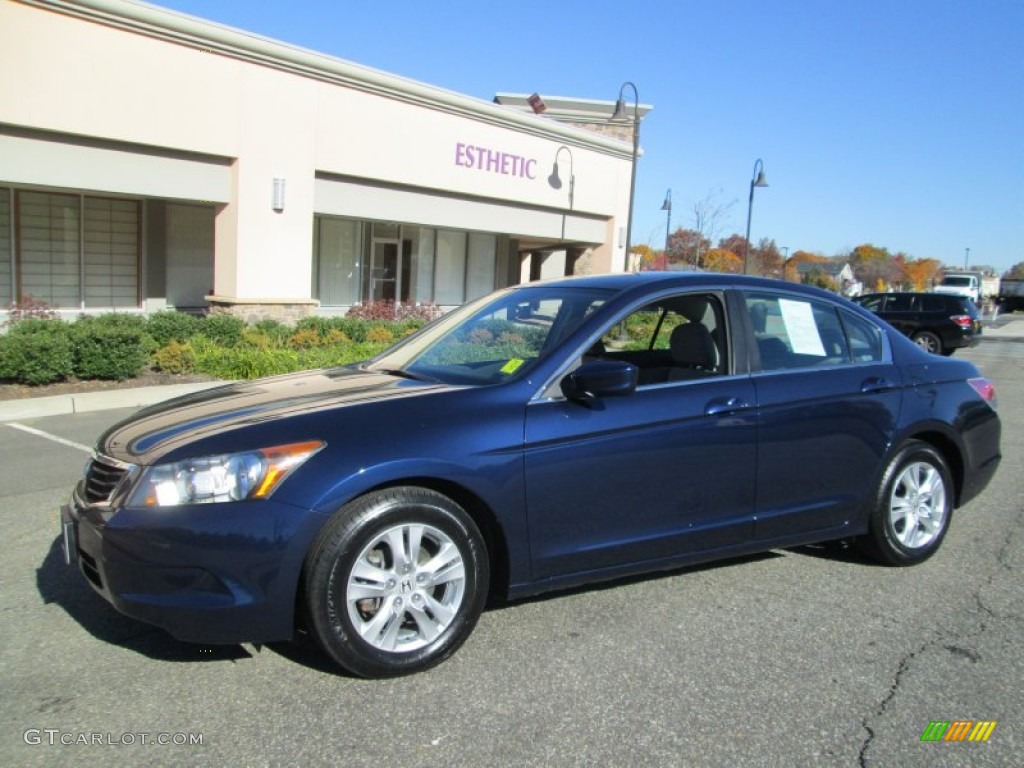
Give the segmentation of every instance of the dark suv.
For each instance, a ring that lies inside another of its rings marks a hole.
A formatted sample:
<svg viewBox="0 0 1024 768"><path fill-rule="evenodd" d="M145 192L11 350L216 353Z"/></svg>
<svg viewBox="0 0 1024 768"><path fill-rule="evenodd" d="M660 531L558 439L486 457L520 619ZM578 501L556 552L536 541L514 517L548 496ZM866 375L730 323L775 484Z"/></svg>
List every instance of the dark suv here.
<svg viewBox="0 0 1024 768"><path fill-rule="evenodd" d="M957 348L968 347L976 343L982 332L981 316L974 302L967 297L930 293L899 292L869 294L854 298L855 302L878 315L910 338L927 351L938 354L949 355Z"/></svg>

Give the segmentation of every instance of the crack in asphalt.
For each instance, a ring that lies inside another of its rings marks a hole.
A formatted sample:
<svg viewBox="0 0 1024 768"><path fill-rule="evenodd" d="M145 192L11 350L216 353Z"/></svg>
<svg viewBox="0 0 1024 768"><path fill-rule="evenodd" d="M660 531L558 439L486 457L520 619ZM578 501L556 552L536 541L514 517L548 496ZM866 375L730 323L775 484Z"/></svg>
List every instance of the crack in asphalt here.
<svg viewBox="0 0 1024 768"><path fill-rule="evenodd" d="M867 768L867 753L876 734L869 722L875 718L884 715L890 703L897 693L903 676L906 672L912 660L930 646L935 644L935 640L921 645L918 649L907 654L901 658L888 693L882 700L876 710L862 720L861 724L867 733L867 737L862 744L858 754L858 765L862 768Z"/></svg>
<svg viewBox="0 0 1024 768"><path fill-rule="evenodd" d="M980 612L976 630L963 636L958 644L954 637L937 637L903 656L900 660L888 692L873 712L864 717L861 724L867 734L858 754L858 765L862 768L868 768L867 753L876 736L872 721L883 716L898 692L903 678L915 658L933 647L940 647L952 654L976 663L982 659L980 652L965 646L967 641L978 637L990 629L990 624L985 617L997 621L1022 621L1024 617L1013 614L1000 614L984 602L983 593L993 586L998 577L1019 567L1010 562L1010 557L1014 536L1024 530L1024 520L1018 518L1014 525L1008 528L995 558L995 567L981 586L974 590L972 596Z"/></svg>

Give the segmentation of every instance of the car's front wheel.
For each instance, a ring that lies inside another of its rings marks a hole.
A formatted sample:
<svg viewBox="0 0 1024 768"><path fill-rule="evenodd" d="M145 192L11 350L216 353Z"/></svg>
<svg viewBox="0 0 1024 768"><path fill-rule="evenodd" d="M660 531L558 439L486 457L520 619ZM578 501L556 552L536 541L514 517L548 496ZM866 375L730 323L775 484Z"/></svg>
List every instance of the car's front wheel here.
<svg viewBox="0 0 1024 768"><path fill-rule="evenodd" d="M927 331L922 331L915 334L912 339L917 345L926 351L935 354L942 354L942 346L940 338L934 333Z"/></svg>
<svg viewBox="0 0 1024 768"><path fill-rule="evenodd" d="M371 493L343 507L325 526L307 558L304 570L306 609L313 633L327 654L351 672L364 677L389 677L421 671L450 657L471 633L482 611L488 590L489 570L485 544L479 530L467 513L450 498L423 487L395 487Z"/></svg>
<svg viewBox="0 0 1024 768"><path fill-rule="evenodd" d="M870 520L870 532L861 542L868 554L887 564L899 566L911 565L924 561L937 551L949 527L953 506L954 489L947 463L939 452L926 442L911 441L899 450L888 465L876 493Z"/></svg>

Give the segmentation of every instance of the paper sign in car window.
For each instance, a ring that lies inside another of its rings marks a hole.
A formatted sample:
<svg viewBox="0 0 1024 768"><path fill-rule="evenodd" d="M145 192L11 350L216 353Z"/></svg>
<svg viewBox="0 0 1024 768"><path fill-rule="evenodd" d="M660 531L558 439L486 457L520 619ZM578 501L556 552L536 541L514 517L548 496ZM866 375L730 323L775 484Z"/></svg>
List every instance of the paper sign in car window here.
<svg viewBox="0 0 1024 768"><path fill-rule="evenodd" d="M515 372L524 362L524 360L516 358L511 358L500 370L500 372L507 375Z"/></svg>
<svg viewBox="0 0 1024 768"><path fill-rule="evenodd" d="M826 354L815 322L811 305L807 302L779 299L779 306L785 327L794 353L824 357Z"/></svg>

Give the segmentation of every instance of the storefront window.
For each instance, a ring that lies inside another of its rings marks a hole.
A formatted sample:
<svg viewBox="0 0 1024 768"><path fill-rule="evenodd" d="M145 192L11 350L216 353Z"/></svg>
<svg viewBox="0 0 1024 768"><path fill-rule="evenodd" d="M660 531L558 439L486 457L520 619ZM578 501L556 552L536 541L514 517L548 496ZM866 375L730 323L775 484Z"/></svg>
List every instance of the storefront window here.
<svg viewBox="0 0 1024 768"><path fill-rule="evenodd" d="M466 276L466 300L471 300L490 293L495 287L496 243L497 237L491 234L471 233L469 239L468 258Z"/></svg>
<svg viewBox="0 0 1024 768"><path fill-rule="evenodd" d="M98 307L124 308L138 306L139 205L138 201L85 197L84 202L84 303L87 308Z"/></svg>
<svg viewBox="0 0 1024 768"><path fill-rule="evenodd" d="M317 263L314 272L315 287L312 294L325 306L341 306L359 303L360 279L360 258L362 234L362 224L356 221L318 217L317 244L315 251Z"/></svg>
<svg viewBox="0 0 1024 768"><path fill-rule="evenodd" d="M461 305L465 300L467 234L462 232L439 230L437 236L435 279L435 303L442 305Z"/></svg>
<svg viewBox="0 0 1024 768"><path fill-rule="evenodd" d="M78 308L81 302L80 279L80 196L72 195L20 191L18 195L19 203L19 228L20 296L23 300L28 295L45 302L55 308Z"/></svg>
<svg viewBox="0 0 1024 768"><path fill-rule="evenodd" d="M486 233L470 233L404 224L371 222L316 216L314 231L313 296L325 307L347 307L370 301L395 301L420 304L430 302L445 306L455 306L495 290L498 270L498 235Z"/></svg>
<svg viewBox="0 0 1024 768"><path fill-rule="evenodd" d="M11 209L11 191L7 189L0 189L0 308L7 307L13 300L13 263Z"/></svg>
<svg viewBox="0 0 1024 768"><path fill-rule="evenodd" d="M434 295L434 266L435 230L423 227L403 227L403 235L409 246L411 265L409 272L409 279L410 283L408 293L409 301L416 303L432 302Z"/></svg>
<svg viewBox="0 0 1024 768"><path fill-rule="evenodd" d="M0 305L31 297L58 309L99 308L132 308L139 306L140 202L131 200L19 190L13 193L18 205L12 208L10 191L4 189L0 194ZM12 226L17 234L12 248ZM14 273L15 253L18 269Z"/></svg>

